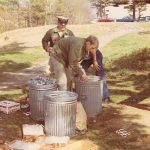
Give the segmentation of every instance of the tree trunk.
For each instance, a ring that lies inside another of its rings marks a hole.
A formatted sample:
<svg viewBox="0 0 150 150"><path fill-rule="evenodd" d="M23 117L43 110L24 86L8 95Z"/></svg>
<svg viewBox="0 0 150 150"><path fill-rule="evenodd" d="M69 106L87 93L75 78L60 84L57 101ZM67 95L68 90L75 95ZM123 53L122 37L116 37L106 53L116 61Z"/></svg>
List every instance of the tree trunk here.
<svg viewBox="0 0 150 150"><path fill-rule="evenodd" d="M135 14L136 10L134 9L136 9L136 5L135 0L133 0L133 18L134 22L136 18L135 19Z"/></svg>

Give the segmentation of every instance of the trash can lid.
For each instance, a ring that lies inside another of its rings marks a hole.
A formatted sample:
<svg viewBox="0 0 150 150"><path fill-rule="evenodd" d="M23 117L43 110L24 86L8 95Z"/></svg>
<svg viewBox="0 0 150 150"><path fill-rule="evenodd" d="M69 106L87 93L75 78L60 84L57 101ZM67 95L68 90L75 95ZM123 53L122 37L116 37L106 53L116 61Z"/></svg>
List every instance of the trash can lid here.
<svg viewBox="0 0 150 150"><path fill-rule="evenodd" d="M74 92L66 91L53 91L49 92L49 93L45 95L45 100L48 100L58 102L64 102L73 101L77 100L78 96L78 94Z"/></svg>

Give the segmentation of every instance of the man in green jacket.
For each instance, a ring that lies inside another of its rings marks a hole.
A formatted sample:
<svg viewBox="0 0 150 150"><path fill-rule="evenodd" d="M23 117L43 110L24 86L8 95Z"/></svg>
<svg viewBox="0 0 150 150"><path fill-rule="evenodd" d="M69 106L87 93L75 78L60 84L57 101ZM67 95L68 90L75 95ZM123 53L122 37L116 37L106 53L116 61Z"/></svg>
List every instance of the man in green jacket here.
<svg viewBox="0 0 150 150"><path fill-rule="evenodd" d="M66 71L69 69L73 70L72 71L72 76L77 76L81 78L83 80L87 80L88 78L85 71L82 67L80 63L86 56L87 55L92 54L93 60L93 65L96 61L96 49L97 49L99 44L98 39L94 36L90 36L86 38L72 37L74 36L70 37L64 38L60 40L52 47L46 50L50 53L50 54L54 68L54 72L56 76L57 81L59 86L59 90L67 90L67 76Z"/></svg>
<svg viewBox="0 0 150 150"><path fill-rule="evenodd" d="M74 36L73 32L70 30L66 28L69 18L67 18L63 16L57 16L58 22L57 21L57 26L47 31L42 40L42 44L44 49L45 49L47 52L49 48L53 47L53 45L61 39L69 36ZM49 59L49 63L48 63L50 67L51 72L53 71L53 67L52 64L51 59Z"/></svg>

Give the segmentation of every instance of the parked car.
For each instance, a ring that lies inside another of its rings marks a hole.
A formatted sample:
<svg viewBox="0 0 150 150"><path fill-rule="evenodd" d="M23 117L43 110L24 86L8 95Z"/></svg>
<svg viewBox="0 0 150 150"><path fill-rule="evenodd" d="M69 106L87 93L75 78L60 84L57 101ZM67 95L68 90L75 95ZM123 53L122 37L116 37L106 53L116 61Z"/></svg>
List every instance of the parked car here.
<svg viewBox="0 0 150 150"><path fill-rule="evenodd" d="M134 22L134 19L132 17L128 16L126 17L124 17L120 19L116 19L116 22Z"/></svg>
<svg viewBox="0 0 150 150"><path fill-rule="evenodd" d="M114 22L114 19L110 18L100 18L96 21L101 22Z"/></svg>
<svg viewBox="0 0 150 150"><path fill-rule="evenodd" d="M150 22L150 16L146 16L144 17L140 17L138 21L141 22Z"/></svg>
<svg viewBox="0 0 150 150"><path fill-rule="evenodd" d="M140 22L145 22L146 21L146 17L141 17L137 20Z"/></svg>
<svg viewBox="0 0 150 150"><path fill-rule="evenodd" d="M146 16L146 21L149 22L150 20L150 16Z"/></svg>

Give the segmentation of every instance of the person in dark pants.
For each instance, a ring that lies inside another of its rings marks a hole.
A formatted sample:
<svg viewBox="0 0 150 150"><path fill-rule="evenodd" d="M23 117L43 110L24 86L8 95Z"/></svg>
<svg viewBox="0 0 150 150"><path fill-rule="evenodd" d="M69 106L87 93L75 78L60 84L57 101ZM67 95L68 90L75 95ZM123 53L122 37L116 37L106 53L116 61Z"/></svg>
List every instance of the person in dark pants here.
<svg viewBox="0 0 150 150"><path fill-rule="evenodd" d="M102 63L103 59L103 56L99 49L97 49L96 52L96 60L98 64L99 68L100 69L95 69L96 76L100 76L102 78L103 82L103 96L102 100L106 102L110 101L108 88L107 85L106 79L103 66L103 61ZM93 57L90 55L88 55L88 57L87 55L81 63L82 68L86 71L87 71L89 67L93 64L94 60L93 62Z"/></svg>

